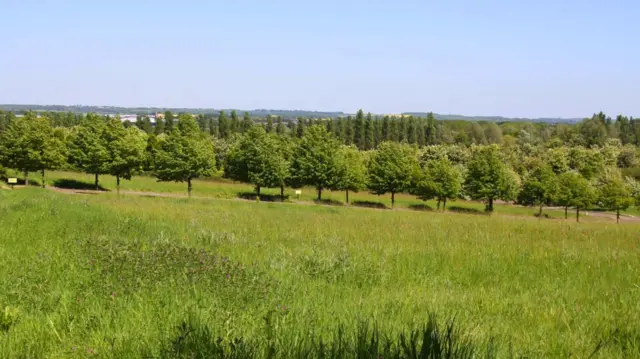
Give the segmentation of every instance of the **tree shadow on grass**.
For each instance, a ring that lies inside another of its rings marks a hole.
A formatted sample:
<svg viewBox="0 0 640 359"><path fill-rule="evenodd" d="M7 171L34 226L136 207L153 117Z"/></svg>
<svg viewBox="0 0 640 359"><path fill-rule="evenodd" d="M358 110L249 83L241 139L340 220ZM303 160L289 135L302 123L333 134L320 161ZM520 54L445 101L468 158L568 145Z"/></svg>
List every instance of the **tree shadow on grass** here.
<svg viewBox="0 0 640 359"><path fill-rule="evenodd" d="M368 201L353 201L352 204L353 206L369 208L382 209L388 209L388 207L384 204L380 202Z"/></svg>
<svg viewBox="0 0 640 359"><path fill-rule="evenodd" d="M489 215L492 213L473 208L460 207L456 206L450 206L452 207L447 207L447 210L451 212L467 214L480 215Z"/></svg>
<svg viewBox="0 0 640 359"><path fill-rule="evenodd" d="M280 195L260 194L260 201L269 202L283 202L287 200L288 200L289 196L287 195L284 196L284 201ZM253 192L239 192L238 194L237 192L237 197L242 199L249 200L256 200L257 196L257 194Z"/></svg>
<svg viewBox="0 0 640 359"><path fill-rule="evenodd" d="M426 204L412 204L408 206L409 209L417 211L433 211L434 209L428 205Z"/></svg>
<svg viewBox="0 0 640 359"><path fill-rule="evenodd" d="M95 184L80 181L73 179L58 179L52 182L55 187L66 189L89 190L96 190ZM102 191L108 191L107 189L99 185L97 190Z"/></svg>
<svg viewBox="0 0 640 359"><path fill-rule="evenodd" d="M322 200L314 200L314 203L323 205L336 206L344 206L344 203L336 200L328 199L324 199Z"/></svg>

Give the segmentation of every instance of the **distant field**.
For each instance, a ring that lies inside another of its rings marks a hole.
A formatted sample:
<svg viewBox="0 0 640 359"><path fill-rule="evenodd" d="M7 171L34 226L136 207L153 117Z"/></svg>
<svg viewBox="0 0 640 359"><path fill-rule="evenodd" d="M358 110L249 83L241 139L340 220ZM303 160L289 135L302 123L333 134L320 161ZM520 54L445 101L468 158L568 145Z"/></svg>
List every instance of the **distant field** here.
<svg viewBox="0 0 640 359"><path fill-rule="evenodd" d="M226 199L237 198L240 193L250 194L254 191L253 187L247 184L216 180L194 180L193 197L201 197ZM129 191L171 194L178 196L187 196L186 183L158 182L154 177L138 176L129 181L121 180L121 191ZM81 185L87 188L93 189L94 175L74 172L54 171L47 173L47 185ZM395 208L415 209L420 210L426 205L428 209L437 209L436 201L422 201L409 194L397 194ZM370 203L378 203L390 208L391 204L390 194L379 196L365 192L349 193L351 203L363 202ZM495 214L513 215L531 217L537 212L537 208L531 208L511 205L495 204ZM312 202L317 198L314 188L304 188L298 200L294 189L286 188L285 195L292 201L299 201ZM475 210L479 213L483 212L485 204L478 202L458 200L447 203L447 207ZM105 190L116 191L116 182L115 177L107 175L100 175L100 184ZM326 190L323 194L323 200L338 202L345 202L345 193ZM615 219L591 216L586 213L581 213L581 220L595 222L609 222ZM564 210L546 209L543 212L551 218L564 218ZM264 189L260 191L264 195L277 197L281 194L279 189ZM634 207L621 213L628 215L640 216L640 211ZM30 175L32 183L39 183L39 174L34 173ZM575 213L570 210L569 215L571 220L575 217ZM71 184L63 180L74 180Z"/></svg>
<svg viewBox="0 0 640 359"><path fill-rule="evenodd" d="M209 199L151 198L138 196L94 195L66 195L36 188L16 190L0 190L0 307L7 308L0 317L0 358L27 357L80 358L91 357L173 357L170 352L187 341L194 348L209 348L208 339L220 337L221 343L252 343L264 354L272 347L280 350L275 357L298 357L287 349L304 347L306 338L321 337L328 342L336 340L339 326L351 334L363 320L376 325L381 332L391 335L425 324L431 311L443 318L453 317L467 340L483 348L492 338L500 357L506 356L511 345L515 354L533 357L587 357L602 343L595 357L638 357L640 353L640 224L577 223L561 221L515 220L510 216L481 216L453 213L424 213L404 210L390 211L330 206L316 206ZM197 182L196 195L228 197L243 186ZM178 192L183 186L138 179L127 184L128 189L156 191L160 188ZM110 178L104 177L102 183L110 188ZM413 203L403 195L403 206Z"/></svg>

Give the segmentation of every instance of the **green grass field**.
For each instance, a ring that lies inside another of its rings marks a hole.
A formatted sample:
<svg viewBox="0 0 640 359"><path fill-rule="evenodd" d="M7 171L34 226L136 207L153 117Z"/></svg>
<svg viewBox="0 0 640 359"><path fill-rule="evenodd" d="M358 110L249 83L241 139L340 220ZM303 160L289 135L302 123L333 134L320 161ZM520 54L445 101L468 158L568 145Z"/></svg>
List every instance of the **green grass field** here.
<svg viewBox="0 0 640 359"><path fill-rule="evenodd" d="M0 358L50 358L205 357L184 355L185 346L212 356L217 346L252 348L254 355L268 357L300 357L313 338L336 343L342 327L349 343L358 339L349 335L365 322L390 338L426 324L431 312L443 320L455 317L462 338L480 349L494 342L499 358L511 353L532 357L588 357L600 346L594 357L636 357L640 356L640 224L582 223L447 213L408 211L385 211L363 208L209 199L155 198L107 194L93 195L69 195L36 188L0 191L0 306L5 309L0 316ZM196 183L195 195L224 198L234 194L238 185ZM127 184L126 189L178 192L185 186L137 179ZM103 177L102 184L110 188L110 178Z"/></svg>
<svg viewBox="0 0 640 359"><path fill-rule="evenodd" d="M254 191L253 186L242 183L234 183L223 180L194 180L194 197L229 199L237 198L240 193L250 194ZM154 177L138 176L129 181L121 180L121 191L128 191L158 193L179 196L187 196L187 187L185 183L165 182L158 182ZM82 188L93 189L94 177L89 174L61 171L52 171L47 173L47 186L78 186ZM402 209L415 209L420 210L425 205L431 209L437 209L436 201L422 201L409 194L397 194L395 208ZM350 193L350 203L364 202L369 203L378 203L391 209L391 201L390 194L378 196L365 192ZM495 214L531 217L537 212L537 208L500 204L495 204ZM286 188L285 193L290 201L305 202L312 202L317 198L314 188L303 188L300 197L296 196L294 189ZM448 203L448 207L454 209L459 208L463 210L468 209L480 213L484 211L485 203L457 200ZM108 175L100 175L100 186L109 191L116 191L116 178ZM323 200L338 202L345 202L345 193L326 190L323 194ZM544 212L549 218L564 219L564 210L545 209ZM610 222L615 220L611 218L591 217L582 212L581 221L602 222ZM280 189L262 189L262 194L273 196L280 196ZM627 215L640 216L640 211L635 207L621 213ZM41 183L39 174L32 173L30 177L33 184ZM575 215L570 209L569 218L573 219ZM15 173L11 174L17 177L22 177Z"/></svg>

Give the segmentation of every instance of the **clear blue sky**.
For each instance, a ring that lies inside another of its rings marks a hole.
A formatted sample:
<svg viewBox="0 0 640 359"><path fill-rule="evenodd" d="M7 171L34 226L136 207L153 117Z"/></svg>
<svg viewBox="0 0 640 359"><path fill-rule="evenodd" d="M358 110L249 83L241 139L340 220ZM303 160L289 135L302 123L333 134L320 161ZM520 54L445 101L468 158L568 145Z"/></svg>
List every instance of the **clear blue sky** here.
<svg viewBox="0 0 640 359"><path fill-rule="evenodd" d="M138 106L335 110L354 112L359 108L376 113L396 113L404 111L431 111L442 113L539 117L582 117L601 110L609 114L640 115L640 2L636 0L531 0L487 1L333 0L313 1L291 0L221 1L189 0L180 1L112 0L108 1L0 0L0 103L75 104Z"/></svg>

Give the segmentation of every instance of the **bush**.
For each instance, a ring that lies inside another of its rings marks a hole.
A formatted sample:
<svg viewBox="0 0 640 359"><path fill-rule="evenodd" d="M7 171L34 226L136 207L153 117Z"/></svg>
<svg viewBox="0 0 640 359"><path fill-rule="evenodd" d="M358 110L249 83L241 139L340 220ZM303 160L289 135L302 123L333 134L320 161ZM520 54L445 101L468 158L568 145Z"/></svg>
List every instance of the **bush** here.
<svg viewBox="0 0 640 359"><path fill-rule="evenodd" d="M481 215L488 215L491 213L489 212L488 212L473 208L460 207L456 206L452 206L447 208L448 210L452 212L468 214Z"/></svg>
<svg viewBox="0 0 640 359"><path fill-rule="evenodd" d="M336 200L328 199L324 199L322 200L314 200L314 203L323 205L336 206L344 206L344 203Z"/></svg>
<svg viewBox="0 0 640 359"><path fill-rule="evenodd" d="M433 208L426 204L413 204L408 206L409 209L417 211L433 211Z"/></svg>
<svg viewBox="0 0 640 359"><path fill-rule="evenodd" d="M285 195L284 199L284 201L280 195L260 194L259 199L260 201L271 202L281 202L286 201L289 199L289 195ZM241 192L237 194L238 199L239 198L249 200L257 200L257 194L254 192Z"/></svg>

